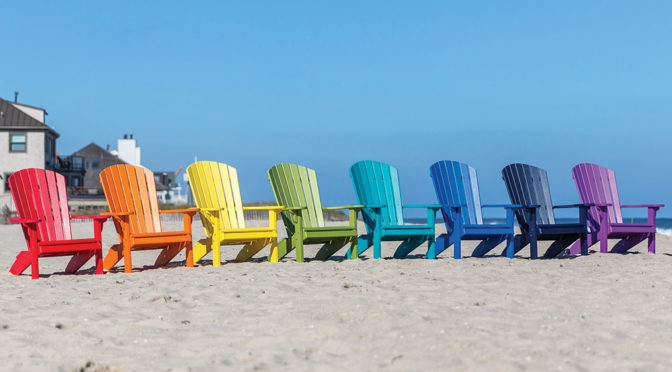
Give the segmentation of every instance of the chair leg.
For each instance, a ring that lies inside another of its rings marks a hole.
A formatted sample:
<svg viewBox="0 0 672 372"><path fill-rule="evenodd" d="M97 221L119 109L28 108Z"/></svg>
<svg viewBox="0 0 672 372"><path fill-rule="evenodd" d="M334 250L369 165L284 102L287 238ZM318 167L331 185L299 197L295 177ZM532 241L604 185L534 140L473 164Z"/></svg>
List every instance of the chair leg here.
<svg viewBox="0 0 672 372"><path fill-rule="evenodd" d="M321 260L326 260L351 241L349 238L338 238L330 241L322 246L318 251L314 259Z"/></svg>
<svg viewBox="0 0 672 372"><path fill-rule="evenodd" d="M442 234L435 238L435 258L444 251L450 246L448 234Z"/></svg>
<svg viewBox="0 0 672 372"><path fill-rule="evenodd" d="M127 238L123 243L123 249L122 247L123 252L124 266L124 272L127 273L131 273L132 271L132 263L131 256L130 241L129 243Z"/></svg>
<svg viewBox="0 0 672 372"><path fill-rule="evenodd" d="M15 261L10 269L10 273L15 275L19 275L25 271L31 264L33 260L30 251L21 251L16 257Z"/></svg>
<svg viewBox="0 0 672 372"><path fill-rule="evenodd" d="M454 248L454 259L461 259L461 237L457 235L455 236L451 236L451 241L453 242Z"/></svg>
<svg viewBox="0 0 672 372"><path fill-rule="evenodd" d="M193 246L191 239L185 244L186 266L189 267L194 267L193 252Z"/></svg>
<svg viewBox="0 0 672 372"><path fill-rule="evenodd" d="M416 248L420 246L428 238L425 236L413 236L403 241L396 250L393 257L399 259L404 258L411 252Z"/></svg>
<svg viewBox="0 0 672 372"><path fill-rule="evenodd" d="M512 259L514 258L514 236L514 234L507 235L506 240L507 243L506 248L506 254L507 258Z"/></svg>
<svg viewBox="0 0 672 372"><path fill-rule="evenodd" d="M178 243L174 244L171 244L162 249L160 253L157 257L155 261L154 265L158 267L164 266L166 265L181 252L183 248L186 248L186 243ZM193 248L192 250L192 264L193 262Z"/></svg>
<svg viewBox="0 0 672 372"><path fill-rule="evenodd" d="M284 252L287 252L287 248L286 246L290 240L286 238L278 242L277 238L271 242L270 251L270 253L268 257L268 261L271 262L279 262L280 256L280 249L282 245Z"/></svg>
<svg viewBox="0 0 672 372"><path fill-rule="evenodd" d="M100 275L103 274L103 262L102 249L98 249L95 253L96 270L96 274Z"/></svg>
<svg viewBox="0 0 672 372"><path fill-rule="evenodd" d="M212 238L211 241L211 246L210 248L212 252L212 265L215 266L220 266L221 264L221 242L219 238L219 235L215 233Z"/></svg>
<svg viewBox="0 0 672 372"><path fill-rule="evenodd" d="M245 244L243 248L239 252L236 257L235 262L245 262L252 258L256 254L261 250L269 243L270 239L258 239Z"/></svg>
<svg viewBox="0 0 672 372"><path fill-rule="evenodd" d="M537 259L538 257L538 246L537 237L536 233L530 233L529 235L530 253L530 258L533 259Z"/></svg>
<svg viewBox="0 0 672 372"><path fill-rule="evenodd" d="M648 252L655 254L656 252L655 241L655 237L656 233L650 233L648 239Z"/></svg>
<svg viewBox="0 0 672 372"><path fill-rule="evenodd" d="M381 236L374 231L373 238L374 260L375 259L379 259L381 256Z"/></svg>
<svg viewBox="0 0 672 372"><path fill-rule="evenodd" d="M435 259L436 257L436 239L434 234L428 236L428 250L426 256L430 259Z"/></svg>
<svg viewBox="0 0 672 372"><path fill-rule="evenodd" d="M123 257L123 249L121 245L115 244L109 248L107 253L103 261L103 266L104 270L111 270Z"/></svg>
<svg viewBox="0 0 672 372"><path fill-rule="evenodd" d="M588 239L586 234L582 234L580 238L581 250L581 255L588 255Z"/></svg>
<svg viewBox="0 0 672 372"><path fill-rule="evenodd" d="M366 235L362 235L356 238L357 242L357 257L370 248L373 244L373 242L372 235L368 234Z"/></svg>
<svg viewBox="0 0 672 372"><path fill-rule="evenodd" d="M601 230L599 234L601 236L599 237L600 243L600 252L603 253L608 253L608 236L606 232L606 230L603 234Z"/></svg>
<svg viewBox="0 0 672 372"><path fill-rule="evenodd" d="M72 274L78 271L89 259L95 255L96 251L81 251L73 255L66 267L65 272L69 274Z"/></svg>
<svg viewBox="0 0 672 372"><path fill-rule="evenodd" d="M354 260L358 258L359 254L358 253L358 245L359 241L358 237L354 237L351 241L351 246L348 252L350 257L349 258Z"/></svg>
<svg viewBox="0 0 672 372"><path fill-rule="evenodd" d="M211 251L211 245L212 247L211 238L206 238L200 240L194 244L193 248L192 248L194 260L195 263L200 261L207 253Z"/></svg>
<svg viewBox="0 0 672 372"><path fill-rule="evenodd" d="M31 267L31 271L32 279L38 279L39 277L38 254L33 254L32 257Z"/></svg>
<svg viewBox="0 0 672 372"><path fill-rule="evenodd" d="M304 262L303 241L303 239L302 234L296 234L292 235L292 245L295 247L296 251L296 261L301 263Z"/></svg>

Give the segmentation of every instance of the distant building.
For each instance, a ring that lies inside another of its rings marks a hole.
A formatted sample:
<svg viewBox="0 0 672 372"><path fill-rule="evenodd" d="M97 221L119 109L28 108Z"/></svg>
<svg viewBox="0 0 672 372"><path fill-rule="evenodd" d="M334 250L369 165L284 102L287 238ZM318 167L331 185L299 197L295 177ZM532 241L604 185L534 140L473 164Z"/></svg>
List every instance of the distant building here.
<svg viewBox="0 0 672 372"><path fill-rule="evenodd" d="M63 171L61 172L66 178L69 193L75 195L102 195L103 193L99 177L100 172L107 167L116 164L123 164L127 163L117 156L94 143L93 142L69 156L62 160L63 166Z"/></svg>
<svg viewBox="0 0 672 372"><path fill-rule="evenodd" d="M111 150L112 154L116 155L125 162L132 165L141 165L141 149L137 145L137 141L133 137L133 133L129 134L124 134L123 139L117 139L117 150Z"/></svg>
<svg viewBox="0 0 672 372"><path fill-rule="evenodd" d="M183 188L179 181L179 175L181 168L176 172L154 172L157 192L157 197L159 202L167 204L188 204L188 198L186 193L183 193Z"/></svg>
<svg viewBox="0 0 672 372"><path fill-rule="evenodd" d="M60 136L54 129L45 123L45 117L47 113L45 109L5 100L0 98L0 207L7 204L12 208L9 196L8 178L13 173L24 168L37 168L54 170L58 169L56 154L56 139Z"/></svg>

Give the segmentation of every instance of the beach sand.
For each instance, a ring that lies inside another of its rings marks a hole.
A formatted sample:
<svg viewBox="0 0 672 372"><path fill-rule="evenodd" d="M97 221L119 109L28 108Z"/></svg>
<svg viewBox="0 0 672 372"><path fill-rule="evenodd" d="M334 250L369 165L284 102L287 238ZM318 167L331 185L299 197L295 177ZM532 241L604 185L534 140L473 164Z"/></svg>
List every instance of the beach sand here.
<svg viewBox="0 0 672 372"><path fill-rule="evenodd" d="M665 370L672 361L672 240L658 235L658 254L648 254L642 243L629 254L592 254L586 257L530 261L528 248L513 260L499 257L451 259L452 249L432 261L422 258L426 245L406 259L374 259L368 250L360 260L296 263L290 258L275 264L262 260L268 253L267 247L256 262L232 263L237 249L223 248L224 265L213 268L208 260L193 268L185 268L183 253L168 268L150 268L158 251L134 252L134 273L113 272L102 275L63 275L67 259L50 258L40 260L41 279L31 280L29 271L18 277L7 272L17 252L26 248L19 226L0 226L0 352L3 370L171 371L196 370L381 370ZM91 236L92 223L72 223L75 237ZM112 224L105 224L104 250L118 240ZM383 256L391 257L396 244L384 243ZM198 220L193 225L196 240L205 236ZM180 228L181 222L164 222L164 230ZM307 245L305 257L311 258L319 247ZM475 243L465 243L464 254L468 255ZM438 232L446 231L443 225L437 225Z"/></svg>

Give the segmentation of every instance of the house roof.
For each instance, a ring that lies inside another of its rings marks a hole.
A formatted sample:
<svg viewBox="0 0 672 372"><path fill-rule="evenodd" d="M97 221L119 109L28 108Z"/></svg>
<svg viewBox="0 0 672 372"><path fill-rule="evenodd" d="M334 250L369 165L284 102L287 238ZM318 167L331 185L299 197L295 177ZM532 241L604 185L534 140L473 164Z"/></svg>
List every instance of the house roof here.
<svg viewBox="0 0 672 372"><path fill-rule="evenodd" d="M118 160L123 164L127 164L123 160L119 158L115 155L93 142L86 146L76 151L72 154L67 157L70 157L79 155L83 153L97 152L101 152L108 156L118 158Z"/></svg>
<svg viewBox="0 0 672 372"><path fill-rule="evenodd" d="M40 110L44 111L45 115L48 115L48 113L45 108L29 105L24 103L20 103L16 102L13 104L26 107Z"/></svg>
<svg viewBox="0 0 672 372"><path fill-rule="evenodd" d="M46 130L51 132L58 137L59 135L53 128L39 121L17 108L10 102L0 98L0 129L29 129ZM26 105L20 104L26 106Z"/></svg>

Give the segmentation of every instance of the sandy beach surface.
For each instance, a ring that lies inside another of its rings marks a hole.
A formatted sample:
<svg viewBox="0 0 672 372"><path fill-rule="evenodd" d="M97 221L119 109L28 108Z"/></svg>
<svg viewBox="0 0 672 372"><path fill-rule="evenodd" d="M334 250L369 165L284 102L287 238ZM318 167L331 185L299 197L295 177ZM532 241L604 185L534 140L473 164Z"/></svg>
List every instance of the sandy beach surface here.
<svg viewBox="0 0 672 372"><path fill-rule="evenodd" d="M648 254L642 243L629 254L592 254L586 257L530 261L528 248L513 260L499 257L451 259L452 252L445 252L433 261L422 258L426 245L404 260L374 259L368 250L359 261L342 261L342 255L326 262L295 263L292 256L275 265L264 261L269 249L261 251L256 262L232 263L237 250L230 247L222 250L227 263L213 268L207 260L194 268L185 268L183 253L169 267L157 269L150 267L159 251L133 253L135 273L114 272L92 276L93 261L85 266L92 270L79 275L63 275L67 259L50 258L40 260L41 279L31 281L29 271L18 277L7 272L17 252L26 248L19 226L0 226L0 352L3 370L167 371L246 370L409 370L667 370L672 360L672 239L658 235L658 254ZM75 237L92 235L92 223L72 223ZM117 241L112 223L105 224L104 250ZM390 258L396 245L385 242L382 254ZM179 229L181 221L164 222L164 230ZM205 236L198 220L193 227L197 240ZM306 257L312 257L319 247L307 246ZM465 243L466 255L475 244Z"/></svg>

